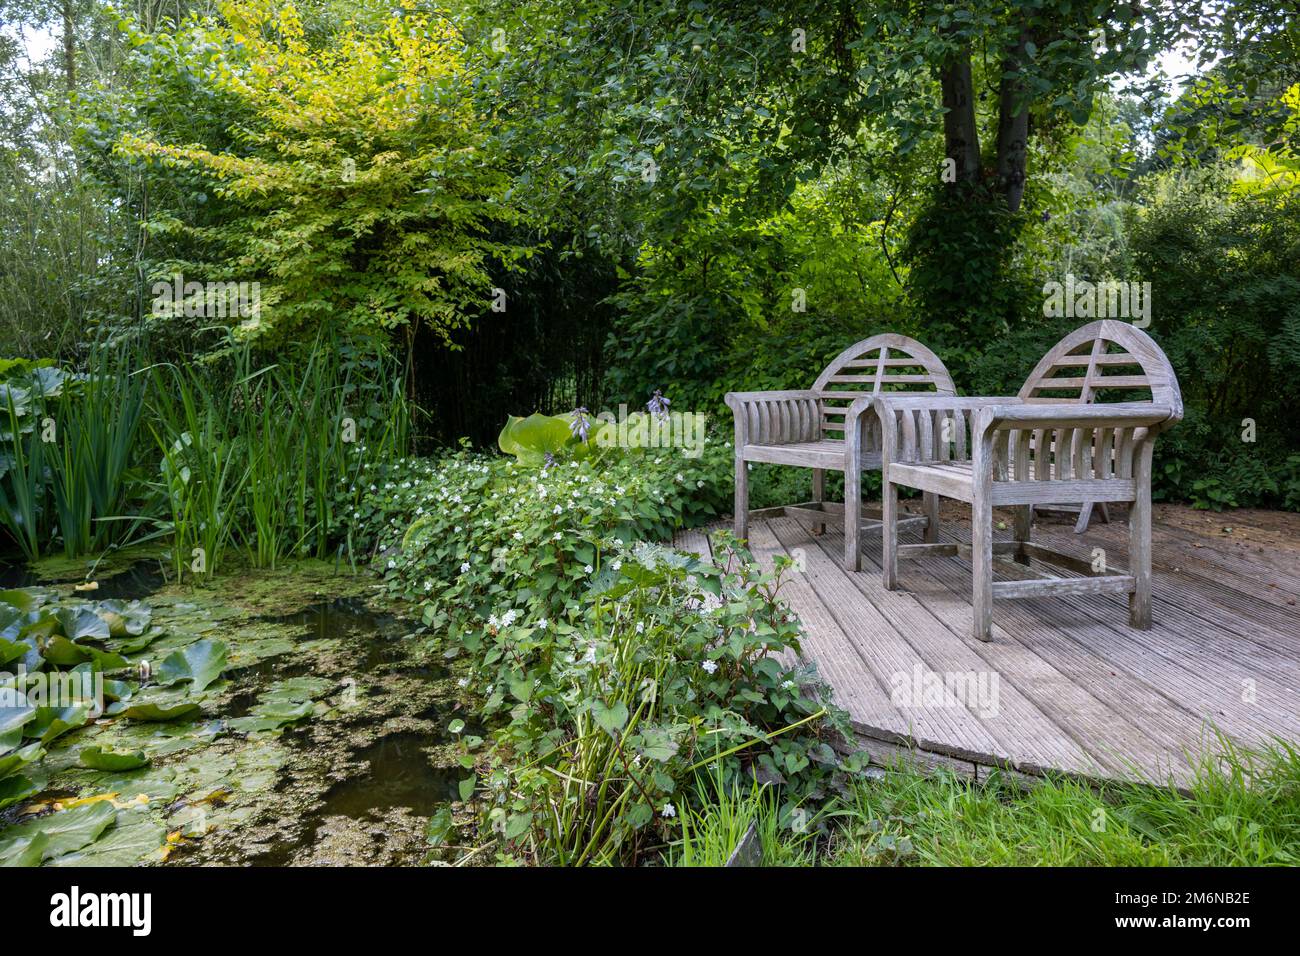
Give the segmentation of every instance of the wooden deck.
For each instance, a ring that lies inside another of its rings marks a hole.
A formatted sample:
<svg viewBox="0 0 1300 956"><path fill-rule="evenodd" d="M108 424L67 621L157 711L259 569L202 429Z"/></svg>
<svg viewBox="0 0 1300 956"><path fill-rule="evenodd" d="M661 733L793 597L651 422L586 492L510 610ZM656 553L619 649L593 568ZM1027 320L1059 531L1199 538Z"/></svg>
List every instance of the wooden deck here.
<svg viewBox="0 0 1300 956"><path fill-rule="evenodd" d="M861 747L882 759L901 752L927 765L946 765L978 777L995 766L1035 775L1051 769L1089 777L1187 781L1189 757L1212 747L1216 730L1246 745L1300 736L1300 552L1282 548L1239 548L1185 527L1161 526L1158 514L1154 537L1153 627L1148 632L1130 629L1124 595L1087 595L995 602L993 640L985 644L971 637L971 566L959 557L940 557L900 562L900 591L881 587L879 534L864 536L864 571L850 574L842 567L843 537L836 529L814 537L809 521L782 516L750 521L750 546L765 568L779 555L791 556L801 570L789 572L780 592L806 627L805 655L832 686L836 702L849 712ZM1070 524L1035 518L1034 539L1090 561L1095 547L1105 548L1108 564L1123 566L1128 542L1121 508L1115 519L1075 536ZM969 540L969 526L945 507L943 540ZM707 529L679 533L676 545L708 554ZM1024 568L998 561L998 579L1025 574ZM942 680L967 682L945 696L933 690ZM919 534L903 532L903 540L920 540Z"/></svg>

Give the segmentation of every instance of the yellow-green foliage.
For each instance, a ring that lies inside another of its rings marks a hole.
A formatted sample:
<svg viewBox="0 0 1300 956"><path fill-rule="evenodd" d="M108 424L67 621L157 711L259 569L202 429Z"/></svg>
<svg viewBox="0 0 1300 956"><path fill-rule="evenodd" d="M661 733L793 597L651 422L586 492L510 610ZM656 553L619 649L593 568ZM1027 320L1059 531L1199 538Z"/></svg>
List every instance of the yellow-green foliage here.
<svg viewBox="0 0 1300 956"><path fill-rule="evenodd" d="M452 23L408 0L376 31L349 24L322 45L310 43L294 4L262 0L229 0L218 5L220 16L195 22L178 35L169 69L182 71L233 105L229 145L175 144L141 131L123 134L114 148L118 156L198 174L232 211L215 224L194 225L173 218L155 224L156 230L186 233L217 252L200 278L261 282L260 311L239 323L242 334L265 337L265 345L296 338L326 320L341 319L354 328L375 331L426 324L444 337L489 306L492 268L504 268L520 251L489 236L492 227L514 224L519 218L506 199L507 178L495 162L485 125L472 108L472 82ZM147 51L172 40L131 32L133 46Z"/></svg>

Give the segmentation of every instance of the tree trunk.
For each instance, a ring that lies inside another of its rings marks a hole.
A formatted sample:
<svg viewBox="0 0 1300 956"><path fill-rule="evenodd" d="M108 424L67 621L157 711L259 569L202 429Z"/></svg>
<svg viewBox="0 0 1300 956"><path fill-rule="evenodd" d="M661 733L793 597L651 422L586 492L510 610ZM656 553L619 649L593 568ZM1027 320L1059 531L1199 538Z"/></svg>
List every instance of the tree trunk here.
<svg viewBox="0 0 1300 956"><path fill-rule="evenodd" d="M76 69L75 64L76 42L73 9L73 0L62 0L61 8L63 31L62 41L63 45L64 68L68 92L70 96L76 92Z"/></svg>
<svg viewBox="0 0 1300 956"><path fill-rule="evenodd" d="M955 165L955 180L959 183L978 183L981 176L981 163L969 45L964 45L943 65L941 75L942 104L945 109L944 124L946 155Z"/></svg>
<svg viewBox="0 0 1300 956"><path fill-rule="evenodd" d="M1002 65L1003 77L1000 82L999 103L999 120L996 167L998 187L1005 197L1009 209L1014 212L1020 208L1026 182L1026 160L1029 108L1023 81L1017 78L1008 78L1006 74L1018 71L1027 55L1025 46L1031 39L1029 32L1023 32L1015 46L1008 51Z"/></svg>

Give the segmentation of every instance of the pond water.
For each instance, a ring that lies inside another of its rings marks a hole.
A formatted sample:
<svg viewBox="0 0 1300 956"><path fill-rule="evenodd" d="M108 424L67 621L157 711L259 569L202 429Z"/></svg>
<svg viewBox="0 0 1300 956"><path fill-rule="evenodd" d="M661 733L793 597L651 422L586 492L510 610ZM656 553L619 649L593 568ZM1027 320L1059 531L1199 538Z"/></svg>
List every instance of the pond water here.
<svg viewBox="0 0 1300 956"><path fill-rule="evenodd" d="M107 578L86 599L145 599L164 635L151 650L156 659L198 638L223 640L230 649L225 678L208 692L202 716L188 722L142 725L110 720L64 736L51 747L49 785L37 799L51 805L54 794L86 799L112 786L116 801L139 800L143 809L119 812L118 827L123 828L129 811L139 858L85 851L60 862L112 865L140 862L173 865L412 865L427 861L429 849L425 833L429 817L446 806L466 832L473 828L457 797L464 771L448 726L454 718L478 725L447 667L424 658L407 622L369 597L370 579L293 567L199 589L167 585L142 562ZM76 765L76 751L87 742L145 749L152 765L109 782ZM262 732L249 730L286 694L308 695L315 707L310 717Z"/></svg>

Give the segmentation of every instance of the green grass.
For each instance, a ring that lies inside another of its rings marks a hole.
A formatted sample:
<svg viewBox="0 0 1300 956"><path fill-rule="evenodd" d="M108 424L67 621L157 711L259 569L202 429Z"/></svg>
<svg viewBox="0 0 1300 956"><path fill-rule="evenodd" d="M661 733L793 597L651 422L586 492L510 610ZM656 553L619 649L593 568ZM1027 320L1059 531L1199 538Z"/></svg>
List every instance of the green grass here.
<svg viewBox="0 0 1300 956"><path fill-rule="evenodd" d="M1283 742L1254 753L1220 739L1218 754L1200 759L1189 794L1167 787L1113 785L1097 790L1070 780L1052 778L1026 790L996 775L979 785L947 773L928 776L904 770L858 784L852 800L826 814L834 827L819 861L828 865L1213 866L1295 865L1300 862L1300 753Z"/></svg>
<svg viewBox="0 0 1300 956"><path fill-rule="evenodd" d="M762 861L764 866L790 866L811 865L814 861L813 833L799 834L782 824L779 803L775 790L752 783L748 786L723 786L716 778L699 784L698 789L705 797L701 809L685 808L680 817L681 839L667 849L666 860L670 865L685 867L712 867L725 865L751 825L755 823L762 850Z"/></svg>

